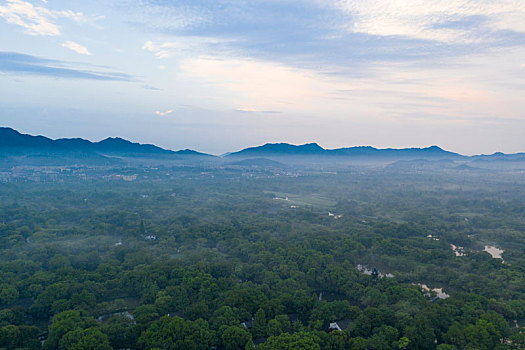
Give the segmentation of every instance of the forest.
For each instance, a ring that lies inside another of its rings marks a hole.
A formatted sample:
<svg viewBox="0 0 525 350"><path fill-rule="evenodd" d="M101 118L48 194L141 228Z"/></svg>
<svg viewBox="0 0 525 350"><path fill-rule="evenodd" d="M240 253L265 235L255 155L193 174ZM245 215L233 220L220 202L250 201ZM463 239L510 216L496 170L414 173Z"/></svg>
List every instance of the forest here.
<svg viewBox="0 0 525 350"><path fill-rule="evenodd" d="M525 349L525 174L493 171L401 171L397 169L359 169L277 174L270 169L202 168L191 166L126 169L127 173L138 174L128 181L105 177L85 179L66 178L59 181L0 183L0 349L219 349L321 349L325 350L392 349L435 349L442 350Z"/></svg>

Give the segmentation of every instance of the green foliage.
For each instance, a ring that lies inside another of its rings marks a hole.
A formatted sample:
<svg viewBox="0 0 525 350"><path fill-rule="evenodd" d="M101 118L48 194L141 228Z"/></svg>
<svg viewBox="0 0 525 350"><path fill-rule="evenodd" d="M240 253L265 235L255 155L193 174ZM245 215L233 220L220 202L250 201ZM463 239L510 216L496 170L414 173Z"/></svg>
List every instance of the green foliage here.
<svg viewBox="0 0 525 350"><path fill-rule="evenodd" d="M348 318L354 318L361 313L358 307L352 306L349 302L345 300L346 301L335 301L331 302L323 301L317 303L311 313L310 320L321 320L323 323L323 327L327 327L329 323L335 321Z"/></svg>
<svg viewBox="0 0 525 350"><path fill-rule="evenodd" d="M283 332L290 332L292 329L290 321L288 315L277 315L275 316L275 320L276 322L277 320L279 329Z"/></svg>
<svg viewBox="0 0 525 350"><path fill-rule="evenodd" d="M110 350L114 349L110 346L109 340L107 335L103 333L100 329L96 328L81 329L77 329L70 331L63 336L60 340L58 344L58 350Z"/></svg>
<svg viewBox="0 0 525 350"><path fill-rule="evenodd" d="M156 321L151 323L147 330L141 334L138 340L138 344L141 349L164 349L169 350L196 349L209 349L213 338L213 333L209 329L208 323L202 320L193 321L186 321L179 317L171 317L165 316Z"/></svg>
<svg viewBox="0 0 525 350"><path fill-rule="evenodd" d="M320 350L319 339L315 334L304 332L298 332L300 333L288 334L282 334L278 336L269 337L266 342L258 346L257 349L266 350L286 350L290 349L311 350Z"/></svg>
<svg viewBox="0 0 525 350"><path fill-rule="evenodd" d="M91 180L82 183L65 181L59 184L3 184L0 199L0 348L40 348L37 334L50 331L44 349L132 348L137 349L254 349L254 339L260 349L446 349L524 349L523 329L514 327L525 319L524 247L525 187L522 180L484 174L456 175L452 173L413 174L370 170L344 171L338 174L303 174L299 177L275 176L272 172L198 168L129 169L142 175L133 183ZM481 251L486 244L504 248L505 265ZM435 294L423 292L418 283L445 290L451 297L432 300ZM464 246L467 256L455 256L450 244ZM327 330L333 321L348 327L343 332ZM370 276L356 270L358 263L378 273ZM288 201L272 199L280 194L290 195ZM145 241L145 233L157 236L156 241ZM336 220L326 212L343 214ZM396 277L381 277L390 272Z"/></svg>
<svg viewBox="0 0 525 350"><path fill-rule="evenodd" d="M268 336L277 336L284 332L283 331L281 327L281 324L275 319L273 319L269 321L267 327L267 332Z"/></svg>
<svg viewBox="0 0 525 350"><path fill-rule="evenodd" d="M1 328L0 329L0 345L7 348L8 349L15 349L19 345L21 338L21 333L18 327L13 325L9 325Z"/></svg>
<svg viewBox="0 0 525 350"><path fill-rule="evenodd" d="M350 342L350 349L353 350L365 350L369 349L369 341L366 339L362 337L354 337L356 338L351 338L349 344Z"/></svg>
<svg viewBox="0 0 525 350"><path fill-rule="evenodd" d="M81 334L85 329L97 326L96 321L90 317L83 316L81 312L76 310L71 310L62 312L54 316L52 323L49 327L49 335L44 345L44 349L58 349L61 341L69 332L76 331L72 334L78 335ZM68 345L68 342L64 343Z"/></svg>
<svg viewBox="0 0 525 350"><path fill-rule="evenodd" d="M447 344L441 344L437 346L437 350L457 350L456 346L451 345Z"/></svg>
<svg viewBox="0 0 525 350"><path fill-rule="evenodd" d="M254 338L258 338L265 337L267 333L267 328L266 315L264 310L263 309L259 309L255 314L252 332Z"/></svg>
<svg viewBox="0 0 525 350"><path fill-rule="evenodd" d="M225 350L232 350L243 349L251 340L251 335L244 327L236 325L238 326L230 326L226 328L221 337L222 344Z"/></svg>
<svg viewBox="0 0 525 350"><path fill-rule="evenodd" d="M134 325L134 322L128 318L124 316L115 315L111 317L101 325L101 331L108 336L109 342L112 348L120 349L129 348L135 346L141 331L140 326Z"/></svg>
<svg viewBox="0 0 525 350"><path fill-rule="evenodd" d="M10 304L16 301L19 297L19 293L15 287L5 284L0 286L0 305L9 304Z"/></svg>

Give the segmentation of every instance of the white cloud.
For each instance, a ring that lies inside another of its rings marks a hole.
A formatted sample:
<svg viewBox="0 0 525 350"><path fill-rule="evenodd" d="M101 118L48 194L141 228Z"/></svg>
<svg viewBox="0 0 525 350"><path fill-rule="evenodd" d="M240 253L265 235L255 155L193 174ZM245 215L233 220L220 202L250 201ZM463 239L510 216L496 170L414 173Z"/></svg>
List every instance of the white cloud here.
<svg viewBox="0 0 525 350"><path fill-rule="evenodd" d="M156 111L155 114L159 116L166 116L172 113L174 111L172 110L168 110L163 112L161 111Z"/></svg>
<svg viewBox="0 0 525 350"><path fill-rule="evenodd" d="M236 111L248 113L262 112L259 110L254 108L250 108L242 107L240 108L236 108Z"/></svg>
<svg viewBox="0 0 525 350"><path fill-rule="evenodd" d="M224 44L232 41L231 40L209 37L188 36L184 37L180 37L177 41L168 41L160 42L146 41L141 48L154 54L156 58L161 59L176 56L185 56L193 54L198 54L205 52L212 55L214 51L222 51L225 49Z"/></svg>
<svg viewBox="0 0 525 350"><path fill-rule="evenodd" d="M154 43L151 41L147 41L143 44L142 49L153 53L157 58L165 58L169 56L169 52L168 47L162 47L162 45L158 45Z"/></svg>
<svg viewBox="0 0 525 350"><path fill-rule="evenodd" d="M7 0L4 6L0 6L0 17L3 17L8 23L18 25L26 29L27 33L33 35L56 36L61 34L59 26L52 20L59 18L67 18L79 22L86 20L81 12L75 12L67 10L63 11L50 10L40 6L35 6L27 1L17 0Z"/></svg>
<svg viewBox="0 0 525 350"><path fill-rule="evenodd" d="M366 120L372 118L380 120L421 120L431 123L471 122L485 118L524 119L521 113L523 104L521 94L525 81L519 77L521 68L515 62L507 61L509 57L525 57L525 51L520 49L508 49L489 54L463 57L461 63L455 62L453 58L436 65L422 65L417 62L377 62L354 68L360 75L335 75L313 70L294 68L280 63L246 58L218 57L199 57L184 59L180 64L181 78L195 86L191 94L205 103L218 103L223 108L231 108L240 112L280 111L289 115L318 116L333 120Z"/></svg>
<svg viewBox="0 0 525 350"><path fill-rule="evenodd" d="M61 46L69 49L80 54L85 55L91 55L87 48L79 44L72 41L67 41L63 43L62 44Z"/></svg>
<svg viewBox="0 0 525 350"><path fill-rule="evenodd" d="M323 98L327 85L322 78L312 71L296 69L278 63L249 59L206 57L197 57L181 61L181 70L191 77L201 79L210 89L218 89L231 92L234 106L250 106L248 108L235 109L248 111L293 109L298 108L302 109L304 105Z"/></svg>
<svg viewBox="0 0 525 350"><path fill-rule="evenodd" d="M46 16L47 10L40 7L35 7L30 3L18 0L8 0L5 6L0 6L0 15L9 23L18 25L24 27L30 35L48 35L52 36L61 34L59 28L49 20L49 16Z"/></svg>
<svg viewBox="0 0 525 350"><path fill-rule="evenodd" d="M507 30L519 32L525 32L525 1L515 0L480 0L476 1L466 0L357 0L339 0L334 5L351 16L352 23L348 29L353 32L384 36L403 36L421 39L427 39L445 42L456 41L465 42L482 40L486 39L486 31ZM469 23L467 22L477 18L481 22Z"/></svg>
<svg viewBox="0 0 525 350"><path fill-rule="evenodd" d="M169 2L162 1L126 0L119 0L120 8L125 9L126 14L131 22L149 28L162 31L175 31L194 27L210 21L212 16L209 10L198 6L193 6L191 1L183 5L177 4L173 1Z"/></svg>
<svg viewBox="0 0 525 350"><path fill-rule="evenodd" d="M199 82L199 93L208 100L210 95L226 108L231 108L241 112L251 112L278 111L282 113L299 113L305 115L316 115L337 116L346 115L350 109L356 116L368 113L379 114L377 105L361 96L354 97L342 96L337 92L362 89L373 89L376 84L372 78L359 80L329 75L319 71L295 68L280 63L246 58L214 57L199 57L182 60L179 67L188 81Z"/></svg>

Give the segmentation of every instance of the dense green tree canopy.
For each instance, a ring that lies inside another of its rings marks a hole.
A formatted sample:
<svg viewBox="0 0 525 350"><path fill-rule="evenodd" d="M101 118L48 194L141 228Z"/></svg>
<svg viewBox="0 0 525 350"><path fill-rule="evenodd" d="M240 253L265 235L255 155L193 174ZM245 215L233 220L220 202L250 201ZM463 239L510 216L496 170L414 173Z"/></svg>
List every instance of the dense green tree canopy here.
<svg viewBox="0 0 525 350"><path fill-rule="evenodd" d="M32 349L50 349L307 349L340 350L355 349L520 349L525 347L524 325L525 315L525 190L524 179L491 173L407 172L367 169L342 171L336 174L310 171L277 175L268 169L212 169L200 167L144 168L125 170L140 174L134 182L102 180L70 181L43 184L21 183L0 184L0 349ZM486 245L504 249L502 260L484 251Z"/></svg>

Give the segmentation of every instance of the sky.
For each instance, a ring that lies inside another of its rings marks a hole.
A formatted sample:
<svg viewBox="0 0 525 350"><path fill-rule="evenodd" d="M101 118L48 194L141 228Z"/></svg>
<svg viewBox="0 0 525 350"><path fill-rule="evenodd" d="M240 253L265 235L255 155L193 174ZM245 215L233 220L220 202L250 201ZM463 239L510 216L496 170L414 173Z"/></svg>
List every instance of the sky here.
<svg viewBox="0 0 525 350"><path fill-rule="evenodd" d="M525 152L525 0L170 0L0 0L0 124L27 133L53 137L83 137L94 141L113 136L176 150L190 148L215 155L269 142L305 143L314 141L327 148L369 145L382 148L423 147L434 145L465 154Z"/></svg>

